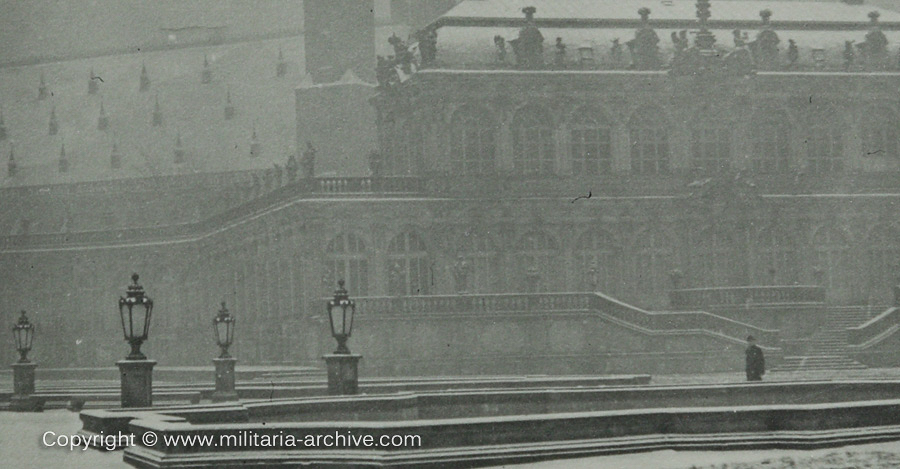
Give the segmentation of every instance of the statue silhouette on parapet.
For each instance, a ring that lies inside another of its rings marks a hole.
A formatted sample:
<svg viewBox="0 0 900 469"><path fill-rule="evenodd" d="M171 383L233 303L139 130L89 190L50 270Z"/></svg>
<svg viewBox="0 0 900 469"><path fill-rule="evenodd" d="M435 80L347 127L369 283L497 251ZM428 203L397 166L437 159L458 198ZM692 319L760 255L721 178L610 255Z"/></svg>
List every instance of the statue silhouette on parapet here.
<svg viewBox="0 0 900 469"><path fill-rule="evenodd" d="M625 43L629 49L632 59L632 68L639 70L654 70L660 68L659 49L658 44L660 40L656 32L649 26L649 16L651 12L650 8L643 7L638 10L642 24L640 28L636 30L634 39Z"/></svg>
<svg viewBox="0 0 900 469"><path fill-rule="evenodd" d="M544 64L543 57L543 44L544 38L534 21L535 7L530 6L522 9L522 11L525 15L525 24L519 31L519 36L515 39L509 41L516 57L517 67L525 69L538 69L542 68Z"/></svg>
<svg viewBox="0 0 900 469"><path fill-rule="evenodd" d="M865 66L870 70L881 70L887 68L887 63L888 55L887 51L888 41L878 22L880 15L879 11L873 11L868 14L872 27L865 37L865 41L856 45L863 57Z"/></svg>
<svg viewBox="0 0 900 469"><path fill-rule="evenodd" d="M762 23L762 29L757 35L756 40L749 45L758 68L766 70L772 70L777 68L779 51L778 46L780 42L778 35L771 26L770 21L772 14L771 10L765 9L759 12Z"/></svg>
<svg viewBox="0 0 900 469"><path fill-rule="evenodd" d="M418 33L419 38L418 47L420 55L422 67L427 67L435 63L437 51L437 31L435 27L430 27Z"/></svg>
<svg viewBox="0 0 900 469"><path fill-rule="evenodd" d="M854 47L854 40L845 41L845 46L842 54L843 58L843 67L845 72L848 72L852 70L855 64L856 54Z"/></svg>
<svg viewBox="0 0 900 469"><path fill-rule="evenodd" d="M616 38L611 41L612 44L609 51L609 56L611 61L616 68L620 67L622 65L623 57L623 52L622 45L619 38Z"/></svg>
<svg viewBox="0 0 900 469"><path fill-rule="evenodd" d="M505 63L507 54L506 43L504 37L499 35L495 35L493 39L495 46L497 49L497 61L500 63Z"/></svg>
<svg viewBox="0 0 900 469"><path fill-rule="evenodd" d="M754 63L752 55L747 45L747 33L737 29L732 31L735 48L734 50L725 55L724 59L726 67L729 73L733 75L743 76L752 74L754 69Z"/></svg>
<svg viewBox="0 0 900 469"><path fill-rule="evenodd" d="M296 157L293 153L288 156L287 161L285 165L285 171L287 175L288 182L294 182L297 178L297 174L299 170L299 165L297 161Z"/></svg>
<svg viewBox="0 0 900 469"><path fill-rule="evenodd" d="M311 142L307 141L306 144L306 148L302 156L301 164L303 168L304 173L304 177L309 178L313 178L315 175L314 170L315 166L315 162L317 151L313 146Z"/></svg>

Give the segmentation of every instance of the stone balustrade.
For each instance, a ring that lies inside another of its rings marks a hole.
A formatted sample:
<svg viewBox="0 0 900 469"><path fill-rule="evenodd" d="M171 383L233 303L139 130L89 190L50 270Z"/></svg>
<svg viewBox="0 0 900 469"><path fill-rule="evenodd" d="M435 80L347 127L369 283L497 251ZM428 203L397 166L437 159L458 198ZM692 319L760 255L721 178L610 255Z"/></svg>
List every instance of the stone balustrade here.
<svg viewBox="0 0 900 469"><path fill-rule="evenodd" d="M792 285L788 286L755 286L682 289L670 291L670 303L674 309L706 307L720 305L739 305L749 303L755 305L774 304L820 303L825 301L825 290L822 286L802 285Z"/></svg>

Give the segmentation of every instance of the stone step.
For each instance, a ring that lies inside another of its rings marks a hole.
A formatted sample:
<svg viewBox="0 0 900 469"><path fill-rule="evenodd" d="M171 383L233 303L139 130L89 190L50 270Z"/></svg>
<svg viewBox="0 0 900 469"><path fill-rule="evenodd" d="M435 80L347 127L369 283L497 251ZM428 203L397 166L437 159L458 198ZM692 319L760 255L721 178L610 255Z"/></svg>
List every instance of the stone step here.
<svg viewBox="0 0 900 469"><path fill-rule="evenodd" d="M781 371L822 370L853 370L866 369L866 366L844 355L805 355L803 356L790 356L784 357L783 361L778 366L774 367L772 371Z"/></svg>

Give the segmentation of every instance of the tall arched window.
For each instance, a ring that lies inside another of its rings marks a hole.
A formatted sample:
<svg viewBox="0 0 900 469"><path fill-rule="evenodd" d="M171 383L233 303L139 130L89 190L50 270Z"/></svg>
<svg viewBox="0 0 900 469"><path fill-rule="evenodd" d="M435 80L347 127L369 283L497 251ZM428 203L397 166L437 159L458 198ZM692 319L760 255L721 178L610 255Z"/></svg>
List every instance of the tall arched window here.
<svg viewBox="0 0 900 469"><path fill-rule="evenodd" d="M555 167L554 141L553 136L554 126L552 118L548 112L538 106L526 106L515 113L513 125L514 163L516 172L523 175L544 174L553 174Z"/></svg>
<svg viewBox="0 0 900 469"><path fill-rule="evenodd" d="M631 164L632 172L639 174L659 174L668 173L670 169L670 156L668 126L662 110L658 108L644 108L636 112L629 122L629 131L631 146Z"/></svg>
<svg viewBox="0 0 900 469"><path fill-rule="evenodd" d="M758 233L755 244L754 275L753 281L759 285L772 284L792 284L799 280L797 268L799 259L796 242L790 231L780 227L773 226L763 230Z"/></svg>
<svg viewBox="0 0 900 469"><path fill-rule="evenodd" d="M336 288L338 280L344 279L346 283L345 288L357 296L364 296L368 294L368 264L364 242L357 236L346 232L334 238L328 244L326 249L325 272L323 279L324 287L331 289Z"/></svg>
<svg viewBox="0 0 900 469"><path fill-rule="evenodd" d="M843 134L845 126L841 123L841 114L831 106L818 109L809 116L808 127L809 134L805 140L806 146L807 170L813 174L825 174L841 172L843 168Z"/></svg>
<svg viewBox="0 0 900 469"><path fill-rule="evenodd" d="M882 156L895 157L900 156L898 149L898 140L900 140L900 123L895 112L887 108L880 107L867 109L863 116L862 128L863 132L863 156Z"/></svg>
<svg viewBox="0 0 900 469"><path fill-rule="evenodd" d="M867 250L866 254L867 262L866 268L869 275L868 284L869 298L876 302L882 302L891 300L893 286L897 284L900 273L896 270L900 267L900 232L897 228L882 224L874 227L868 235L866 245Z"/></svg>
<svg viewBox="0 0 900 469"><path fill-rule="evenodd" d="M773 173L786 171L789 166L791 122L783 111L766 109L755 113L752 120L751 129L753 151L751 163L752 170L758 173Z"/></svg>
<svg viewBox="0 0 900 469"><path fill-rule="evenodd" d="M612 165L611 144L611 127L607 119L599 109L584 107L577 111L570 124L570 149L572 161L572 168L575 175L587 175L608 174L611 170Z"/></svg>
<svg viewBox="0 0 900 469"><path fill-rule="evenodd" d="M839 230L827 225L816 232L813 240L816 257L816 268L821 269L823 276L823 285L831 297L838 298L848 298L852 292L851 279L852 275L849 271L851 265L850 246L846 236Z"/></svg>
<svg viewBox="0 0 900 469"><path fill-rule="evenodd" d="M423 126L415 123L415 119L397 119L392 122L384 125L390 131L383 136L382 148L386 149L383 171L388 175L401 176L418 175L423 152Z"/></svg>
<svg viewBox="0 0 900 469"><path fill-rule="evenodd" d="M464 106L454 113L451 123L451 151L452 171L456 174L489 174L495 172L495 164L497 123L491 114L484 108L472 106Z"/></svg>
<svg viewBox="0 0 900 469"><path fill-rule="evenodd" d="M707 228L701 232L695 244L697 250L694 254L691 271L692 276L697 278L702 284L697 286L728 286L731 278L735 277L734 269L738 267L735 262L737 251L737 246L731 233L725 230L712 228Z"/></svg>
<svg viewBox="0 0 900 469"><path fill-rule="evenodd" d="M584 291L601 291L605 293L614 294L618 292L618 287L622 280L617 274L619 270L619 251L612 235L604 230L592 229L581 236L578 240L575 247L575 259L578 272L577 278L582 278L580 288Z"/></svg>
<svg viewBox="0 0 900 469"><path fill-rule="evenodd" d="M458 257L454 260L453 271L455 286L458 293L486 293L491 291L494 280L499 274L497 270L496 251L494 244L489 237L477 232L466 230L458 244Z"/></svg>
<svg viewBox="0 0 900 469"><path fill-rule="evenodd" d="M391 295L424 295L429 293L431 282L431 276L426 248L424 243L415 232L403 232L392 239L388 246L388 290Z"/></svg>
<svg viewBox="0 0 900 469"><path fill-rule="evenodd" d="M650 306L663 306L666 302L666 292L669 288L667 274L673 267L672 261L673 247L672 243L668 236L659 231L645 230L636 236L633 247L632 274L633 295Z"/></svg>
<svg viewBox="0 0 900 469"><path fill-rule="evenodd" d="M518 241L518 259L519 275L522 280L522 289L526 292L537 292L548 291L552 283L552 279L557 273L555 266L559 255L557 241L547 233L540 231L533 231L526 234Z"/></svg>
<svg viewBox="0 0 900 469"><path fill-rule="evenodd" d="M718 118L707 110L701 114L709 116L694 123L691 130L691 146L693 167L706 173L717 173L730 169L732 154L732 124L726 120Z"/></svg>

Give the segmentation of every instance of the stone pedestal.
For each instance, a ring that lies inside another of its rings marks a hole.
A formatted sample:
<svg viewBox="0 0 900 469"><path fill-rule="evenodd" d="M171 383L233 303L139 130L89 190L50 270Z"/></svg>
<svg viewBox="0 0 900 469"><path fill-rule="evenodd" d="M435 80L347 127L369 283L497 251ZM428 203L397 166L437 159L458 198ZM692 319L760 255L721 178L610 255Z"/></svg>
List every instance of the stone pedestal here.
<svg viewBox="0 0 900 469"><path fill-rule="evenodd" d="M353 395L358 393L358 363L362 356L357 354L329 354L322 357L326 362L327 366L328 384L328 395Z"/></svg>
<svg viewBox="0 0 900 469"><path fill-rule="evenodd" d="M12 364L13 374L13 395L10 399L10 410L17 411L33 411L40 410L37 402L32 395L35 389L35 371L37 364L29 362Z"/></svg>
<svg viewBox="0 0 900 469"><path fill-rule="evenodd" d="M121 360L116 363L120 370L121 382L121 405L124 408L143 407L152 407L152 370L157 362L152 360Z"/></svg>
<svg viewBox="0 0 900 469"><path fill-rule="evenodd" d="M238 399L235 389L235 367L236 359L232 358L217 358L213 360L215 367L215 391L212 395L212 402L234 401Z"/></svg>

